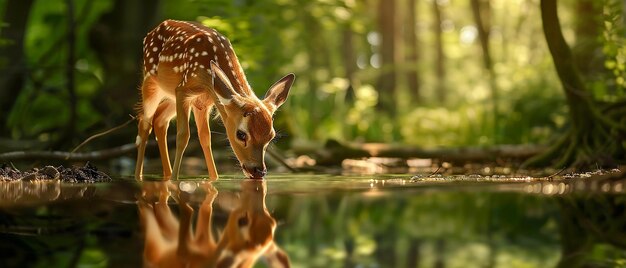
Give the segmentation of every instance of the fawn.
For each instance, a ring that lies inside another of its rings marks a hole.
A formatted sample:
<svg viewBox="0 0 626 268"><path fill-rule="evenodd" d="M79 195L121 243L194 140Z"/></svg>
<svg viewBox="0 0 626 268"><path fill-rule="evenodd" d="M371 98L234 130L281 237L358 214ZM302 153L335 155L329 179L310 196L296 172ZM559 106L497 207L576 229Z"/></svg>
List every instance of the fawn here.
<svg viewBox="0 0 626 268"><path fill-rule="evenodd" d="M145 239L143 256L145 267L252 267L259 258L263 258L269 267L290 267L289 257L273 240L277 222L268 211L265 205L266 185L265 181L255 180L243 180L241 184L240 199L233 199L234 206L230 210L226 224L218 237L214 237L212 228L213 204L219 192L208 182L200 185L206 192L203 202L199 205L195 227L193 218L194 210L189 201L190 195L180 190L177 185L169 181L159 182L147 182L142 185L142 194L137 204ZM179 220L175 215L167 202L171 195L178 204ZM170 195L170 189L175 190Z"/></svg>
<svg viewBox="0 0 626 268"><path fill-rule="evenodd" d="M154 128L162 163L164 179L178 179L182 158L189 141L189 116L192 109L210 178L214 180L218 178L211 147L211 134L208 121L212 107L216 107L226 130L228 139L245 175L251 178L263 178L266 173L264 157L268 144L275 136L272 117L277 108L284 103L295 78L294 74L288 74L270 87L262 101L256 96L248 83L244 73L229 40L215 30L194 22L167 20L148 33L143 42L143 69L144 77L141 87L141 100L138 106L138 133L136 142L138 150L135 177L138 181L142 179L144 154L150 131ZM170 166L166 136L169 123L175 115L177 124L176 149L173 170Z"/></svg>

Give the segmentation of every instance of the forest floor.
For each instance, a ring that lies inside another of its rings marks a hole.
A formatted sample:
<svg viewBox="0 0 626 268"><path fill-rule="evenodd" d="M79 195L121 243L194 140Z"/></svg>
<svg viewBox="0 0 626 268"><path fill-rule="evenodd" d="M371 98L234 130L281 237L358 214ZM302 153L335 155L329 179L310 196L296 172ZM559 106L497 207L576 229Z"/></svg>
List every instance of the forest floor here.
<svg viewBox="0 0 626 268"><path fill-rule="evenodd" d="M104 182L111 181L111 178L105 173L100 171L93 165L88 162L82 167L73 167L67 168L63 166L45 166L42 168L34 168L28 171L21 171L14 167L6 165L6 164L0 167L0 181L15 181L19 180L24 181L59 180L63 182L78 183L85 183Z"/></svg>

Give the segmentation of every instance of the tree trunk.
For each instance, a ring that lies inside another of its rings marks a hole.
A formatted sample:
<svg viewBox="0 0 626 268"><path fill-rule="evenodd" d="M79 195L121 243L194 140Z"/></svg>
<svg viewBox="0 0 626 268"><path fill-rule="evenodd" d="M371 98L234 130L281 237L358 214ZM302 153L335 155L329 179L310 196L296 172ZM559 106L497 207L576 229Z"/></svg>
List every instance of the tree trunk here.
<svg viewBox="0 0 626 268"><path fill-rule="evenodd" d="M591 128L593 121L589 120L592 113L585 97L587 93L586 89L578 72L576 69L572 54L563 36L558 16L556 0L541 0L541 13L545 37L558 75L564 90L569 108L570 120L574 129L582 131Z"/></svg>
<svg viewBox="0 0 626 268"><path fill-rule="evenodd" d="M422 256L421 251L421 242L416 238L410 238L409 247L407 257L407 263L406 267L420 267L421 260Z"/></svg>
<svg viewBox="0 0 626 268"><path fill-rule="evenodd" d="M408 88L410 96L412 96L412 103L415 103L420 100L418 66L419 56L418 51L419 51L416 25L417 21L416 16L417 11L416 8L416 0L408 0L406 12L406 17L405 50L405 57L408 68L406 75L408 80Z"/></svg>
<svg viewBox="0 0 626 268"><path fill-rule="evenodd" d="M616 103L603 107L593 101L589 95L578 71L570 49L563 36L558 17L556 0L541 0L541 13L544 35L565 94L569 112L570 129L543 154L529 159L523 166L542 165L555 159L559 160L554 165L559 168L568 165L588 168L602 166L615 166L615 160L624 160L624 144L626 137L626 112L612 109L621 105Z"/></svg>
<svg viewBox="0 0 626 268"><path fill-rule="evenodd" d="M605 71L604 64L603 45L601 41L602 28L603 26L602 10L603 6L602 1L586 0L577 0L575 8L576 15L575 24L576 41L573 47L573 54L577 69L579 70L585 80L593 79Z"/></svg>
<svg viewBox="0 0 626 268"><path fill-rule="evenodd" d="M74 0L65 0L66 7L67 25L67 54L65 70L66 86L68 97L69 111L70 117L66 123L64 131L57 141L52 145L52 149L57 149L71 142L75 135L77 120L77 98L75 86L75 69L74 71L76 60L76 28Z"/></svg>
<svg viewBox="0 0 626 268"><path fill-rule="evenodd" d="M357 69L356 60L357 62L357 57L355 52L354 41L354 34L352 30L348 24L343 27L342 33L342 40L341 49L344 67L345 77L349 80L349 85L347 89L345 100L348 102L352 102L355 97L354 89L356 85L355 76Z"/></svg>
<svg viewBox="0 0 626 268"><path fill-rule="evenodd" d="M396 0L379 0L378 5L378 28L381 38L380 54L381 58L381 70L377 86L379 97L377 108L381 110L389 112L392 116L395 115L396 77L397 58L396 57L396 35L395 18L396 14L395 7Z"/></svg>
<svg viewBox="0 0 626 268"><path fill-rule="evenodd" d="M306 11L303 11L301 16L305 34L302 36L308 40L304 42L306 45L306 51L308 55L310 69L311 73L308 77L308 91L306 97L306 107L310 122L319 122L324 115L324 111L319 111L319 101L317 93L320 88L320 84L318 79L315 74L320 70L325 70L331 72L328 47L328 43L324 41L323 29L318 20L313 15ZM315 139L319 138L318 128L313 125L309 125L305 132L310 136L307 138ZM310 3L302 1L300 3L306 7L310 5Z"/></svg>
<svg viewBox="0 0 626 268"><path fill-rule="evenodd" d="M476 24L482 52L484 67L491 72L493 65L490 50L489 40L490 32L490 9L488 0L471 0L472 13Z"/></svg>
<svg viewBox="0 0 626 268"><path fill-rule="evenodd" d="M24 79L26 72L24 45L24 39L27 23L33 0L8 0L5 5L5 13L3 18L3 22L9 25L1 30L1 38L11 42L0 50L0 66L2 73L0 76L0 126L4 126L0 130L0 136L9 136L10 130L7 126L8 117L24 85Z"/></svg>
<svg viewBox="0 0 626 268"><path fill-rule="evenodd" d="M106 120L122 117L131 112L138 99L137 89L142 79L142 68L141 63L143 38L149 30L156 26L157 11L160 1L147 0L133 1L115 0L111 11L103 15L92 27L89 34L89 44L99 58L104 70L105 77L103 85L98 97L94 98L92 103L97 110L104 115L106 125L114 125L118 123Z"/></svg>
<svg viewBox="0 0 626 268"><path fill-rule="evenodd" d="M498 105L499 99L497 86L495 76L495 72L493 66L493 62L490 50L489 38L490 34L490 20L491 14L489 0L470 0L473 15L476 25L480 42L484 67L487 72L489 86L491 91L492 99L492 112L493 116L492 120L493 124L493 137L494 143L498 143L499 115L499 109Z"/></svg>
<svg viewBox="0 0 626 268"><path fill-rule="evenodd" d="M436 57L435 62L436 78L436 95L438 100L441 104L445 103L446 99L446 85L445 58L445 54L443 44L443 33L441 24L442 22L442 16L440 7L437 1L432 1L432 8L434 15L434 21L433 23L434 27L435 39Z"/></svg>

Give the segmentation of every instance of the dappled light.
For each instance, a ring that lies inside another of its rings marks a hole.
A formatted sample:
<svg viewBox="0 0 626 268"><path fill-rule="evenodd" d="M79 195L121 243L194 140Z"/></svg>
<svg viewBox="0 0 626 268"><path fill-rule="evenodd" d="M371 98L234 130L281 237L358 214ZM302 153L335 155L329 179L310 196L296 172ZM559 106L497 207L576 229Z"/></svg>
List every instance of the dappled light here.
<svg viewBox="0 0 626 268"><path fill-rule="evenodd" d="M623 0L230 0L128 0L0 0L0 267L508 267L621 267L626 265L626 4Z"/></svg>

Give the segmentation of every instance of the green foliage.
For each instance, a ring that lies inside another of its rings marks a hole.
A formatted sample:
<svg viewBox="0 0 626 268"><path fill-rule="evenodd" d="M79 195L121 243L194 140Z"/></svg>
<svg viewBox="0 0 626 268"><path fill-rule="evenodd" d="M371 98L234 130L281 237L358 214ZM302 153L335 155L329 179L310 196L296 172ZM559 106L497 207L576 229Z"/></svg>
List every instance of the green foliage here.
<svg viewBox="0 0 626 268"><path fill-rule="evenodd" d="M376 62L380 55L380 35L376 33L377 6L373 1L329 0L308 1L264 0L257 1L197 0L178 1L160 0L156 22L167 18L198 21L207 26L216 28L230 38L251 85L257 94L262 96L271 84L287 73L293 72L297 77L289 98L276 117L276 129L296 140L323 141L329 138L354 141L375 141L405 143L430 146L487 145L496 143L538 143L552 137L565 122L562 93L544 42L537 1L491 1L490 40L494 65L494 83L501 97L494 101L490 88L489 75L482 66L482 56L468 2L441 1L443 40L446 74L440 82L435 72L435 42L432 27L435 22L431 2L418 1L416 14L420 56L417 62L401 61L398 66L384 66L398 70L397 116L393 117L375 107L381 94L386 94L386 90L375 88L381 69ZM67 55L67 8L63 0L35 1L31 11L26 36L27 81L8 120L8 125L14 138L33 138L53 140L69 119L67 83L64 72ZM114 1L75 0L77 27L76 91L79 97L78 110L78 135L86 135L109 114L99 114L93 106L108 76L89 42L93 23L113 9ZM607 77L588 82L596 99L611 100L625 96L626 48L624 44L623 1L608 0L603 3L604 29L601 36ZM562 10L565 35L571 37L576 13L574 3L566 2ZM404 70L417 68L420 78L420 95L417 100L409 91ZM492 105L495 101L499 105L498 125L494 127ZM438 100L438 83L442 83L447 97L443 103ZM346 62L345 51L353 51L357 62ZM348 65L356 65L354 77L346 77ZM346 33L352 36L352 46L344 50ZM128 89L127 98L137 98L136 91Z"/></svg>
<svg viewBox="0 0 626 268"><path fill-rule="evenodd" d="M599 93L599 98L603 98L612 96L624 97L626 93L626 43L624 23L623 12L623 1L613 0L607 0L604 9L604 21L603 42L604 46L603 51L606 57L605 63L605 67L610 71L611 75L606 84L610 89L610 95L598 90L594 91Z"/></svg>
<svg viewBox="0 0 626 268"><path fill-rule="evenodd" d="M28 67L27 82L9 117L8 124L14 138L29 138L36 137L45 141L52 140L58 134L69 118L67 87L68 82L65 76L66 61L68 46L66 39L68 32L67 8L64 1L36 1L30 13L28 27L25 37L26 63ZM75 78L76 90L79 100L77 105L78 119L77 130L81 133L100 120L103 116L95 112L90 102L98 91L101 84L102 72L96 57L90 49L88 36L91 25L106 11L111 8L111 1L101 1L75 0L77 27L76 32L76 49L77 61L74 67L76 73Z"/></svg>

